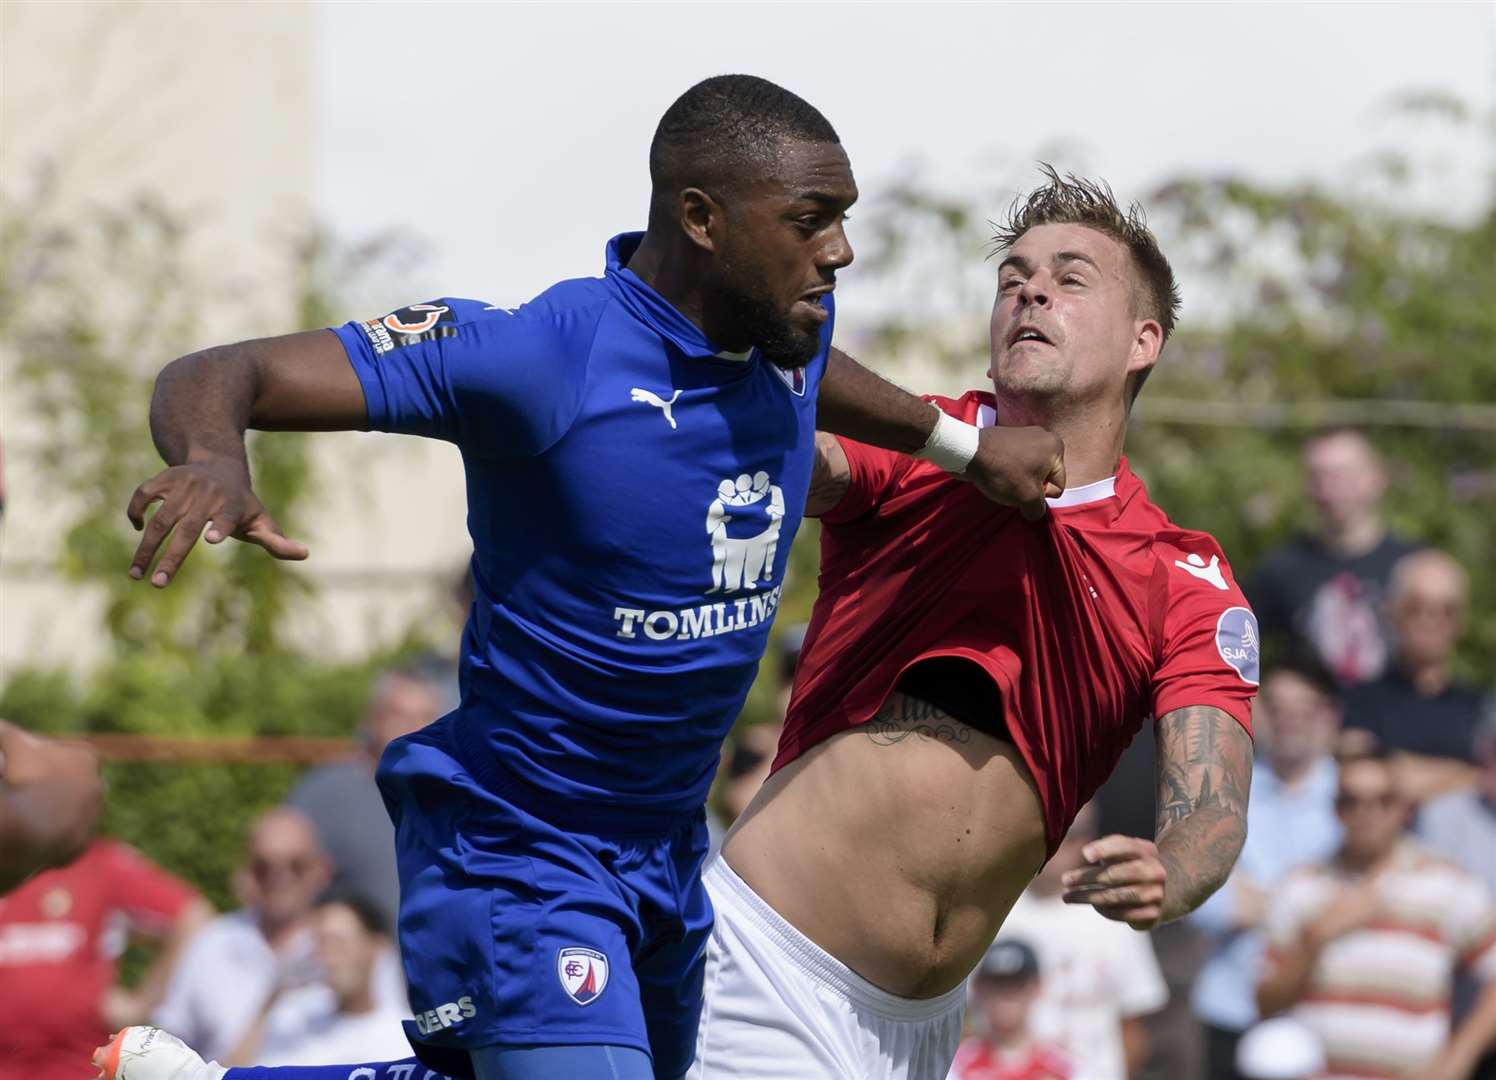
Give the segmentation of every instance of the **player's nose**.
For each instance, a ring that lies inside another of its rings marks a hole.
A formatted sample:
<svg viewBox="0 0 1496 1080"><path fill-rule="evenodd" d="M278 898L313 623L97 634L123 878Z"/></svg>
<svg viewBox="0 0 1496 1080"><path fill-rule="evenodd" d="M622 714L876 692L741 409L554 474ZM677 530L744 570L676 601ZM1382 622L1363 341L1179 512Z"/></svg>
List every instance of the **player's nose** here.
<svg viewBox="0 0 1496 1080"><path fill-rule="evenodd" d="M1021 304L1047 307L1050 302L1050 291L1048 278L1040 274L1035 274L1022 282L1019 288L1019 298Z"/></svg>
<svg viewBox="0 0 1496 1080"><path fill-rule="evenodd" d="M831 232L827 242L820 250L817 264L820 269L838 270L851 264L855 257L853 249L842 225L838 224Z"/></svg>

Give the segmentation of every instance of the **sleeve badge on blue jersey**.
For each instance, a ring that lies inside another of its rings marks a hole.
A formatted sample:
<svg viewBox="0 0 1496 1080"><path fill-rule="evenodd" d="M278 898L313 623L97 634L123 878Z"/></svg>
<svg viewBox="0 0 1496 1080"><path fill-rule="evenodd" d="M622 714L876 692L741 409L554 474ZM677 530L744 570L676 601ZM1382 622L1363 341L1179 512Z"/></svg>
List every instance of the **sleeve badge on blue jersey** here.
<svg viewBox="0 0 1496 1080"><path fill-rule="evenodd" d="M423 303L400 308L380 319L363 321L359 324L377 357L396 349L457 334L456 319L449 306L437 303Z"/></svg>
<svg viewBox="0 0 1496 1080"><path fill-rule="evenodd" d="M1257 621L1254 614L1245 607L1235 606L1224 611L1218 619L1215 638L1218 651L1223 660L1247 683L1257 686L1260 676L1260 642Z"/></svg>

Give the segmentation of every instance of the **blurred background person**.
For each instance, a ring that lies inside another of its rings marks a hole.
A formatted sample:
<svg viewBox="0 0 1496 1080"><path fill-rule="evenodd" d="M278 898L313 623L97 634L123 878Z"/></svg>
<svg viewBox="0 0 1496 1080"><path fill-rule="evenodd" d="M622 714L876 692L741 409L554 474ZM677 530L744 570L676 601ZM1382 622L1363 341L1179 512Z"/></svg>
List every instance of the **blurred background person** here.
<svg viewBox="0 0 1496 1080"><path fill-rule="evenodd" d="M1259 749L1247 810L1248 830L1243 852L1225 885L1188 918L1207 936L1209 951L1192 990L1192 1007L1206 1026L1207 1074L1212 1080L1229 1080L1238 1075L1235 1065L1241 1035L1258 1020L1255 993L1262 960L1261 926L1268 899L1286 874L1299 864L1328 860L1340 843L1341 830L1335 811L1337 770L1331 752L1340 727L1339 688L1328 672L1311 657L1282 663L1265 673L1253 712Z"/></svg>
<svg viewBox="0 0 1496 1080"><path fill-rule="evenodd" d="M211 918L212 910L194 888L116 840L99 838L66 867L43 871L0 899L0 1061L0 1076L29 1080L79 1080L90 1052L116 1029L145 1020L159 1001L169 976L186 943ZM131 939L154 945L154 958L133 990L118 986L118 960Z"/></svg>
<svg viewBox="0 0 1496 1080"><path fill-rule="evenodd" d="M205 1058L223 1061L244 1037L265 1000L277 986L305 985L316 971L313 908L331 879L331 867L309 819L298 811L279 807L260 816L250 827L243 861L234 878L242 908L211 920L186 948L152 1022L182 1038ZM381 1000L405 1008L397 965L390 963L379 973Z"/></svg>
<svg viewBox="0 0 1496 1080"><path fill-rule="evenodd" d="M1370 732L1404 771L1402 792L1416 804L1437 794L1474 786L1474 735L1490 699L1485 693L1453 677L1452 664L1468 608L1468 582L1463 568L1446 553L1428 549L1405 557L1394 566L1385 603L1392 631L1393 662L1380 678L1349 690L1346 697L1347 727Z"/></svg>
<svg viewBox="0 0 1496 1080"><path fill-rule="evenodd" d="M1087 865L1081 849L1097 838L1095 811L1089 804L1080 811L1060 847L1014 905L996 939L1000 943L1012 939L1028 942L1036 951L1044 975L1032 1016L1034 1034L1061 1047L1073 1062L1076 1076L1088 1080L1125 1080L1137 1070L1148 1052L1144 1018L1167 1004L1168 992L1148 935L1108 919L1089 906L1067 904L1061 899L1063 874Z"/></svg>
<svg viewBox="0 0 1496 1080"><path fill-rule="evenodd" d="M1492 894L1496 896L1496 707L1488 707L1474 738L1476 762L1480 770L1477 785L1472 789L1454 792L1431 800L1419 810L1417 834L1422 843L1431 850L1457 863L1483 881ZM1463 1020L1475 1006L1478 989L1469 978L1461 978L1456 986L1455 1017ZM1496 1052L1489 1052L1476 1074L1482 1080L1496 1080Z"/></svg>
<svg viewBox="0 0 1496 1080"><path fill-rule="evenodd" d="M456 670L448 661L432 656L382 672L375 680L358 733L360 751L354 759L322 765L307 772L287 798L287 805L305 814L315 827L321 848L331 861L333 890L345 894L358 894L379 906L385 924L393 926L397 918L399 893L393 824L375 782L375 769L386 746L394 739L421 729L455 706L457 690Z"/></svg>
<svg viewBox="0 0 1496 1080"><path fill-rule="evenodd" d="M1388 479L1380 456L1365 435L1351 428L1334 428L1313 435L1302 450L1305 491L1313 513L1312 526L1266 554L1244 589L1258 618L1268 658L1307 651L1316 656L1343 684L1350 685L1378 677L1386 666L1389 650L1381 601L1394 564L1418 545L1388 532L1380 508Z"/></svg>
<svg viewBox="0 0 1496 1080"><path fill-rule="evenodd" d="M392 953L389 928L376 904L354 894L333 894L319 903L314 914L316 972L314 980L300 986L278 984L266 997L253 1021L224 1063L230 1065L323 1065L365 1060L378 1061L409 1057L410 1049L401 1023L409 1014L379 996L378 972Z"/></svg>
<svg viewBox="0 0 1496 1080"><path fill-rule="evenodd" d="M1479 770L1476 786L1436 798L1423 805L1418 816L1417 835L1427 848L1461 865L1481 879L1496 896L1496 705L1489 703L1473 737L1474 753Z"/></svg>
<svg viewBox="0 0 1496 1080"><path fill-rule="evenodd" d="M1277 1017L1259 1023L1246 1032L1238 1045L1234 1061L1237 1074L1245 1080L1315 1080L1324 1072L1326 1061L1323 1047L1314 1032L1301 1023L1289 1017Z"/></svg>
<svg viewBox="0 0 1496 1080"><path fill-rule="evenodd" d="M87 746L38 737L0 719L0 896L21 883L37 871L66 864L84 850L93 834L102 805L103 789L96 755Z"/></svg>
<svg viewBox="0 0 1496 1080"><path fill-rule="evenodd" d="M1037 1038L1031 1028L1031 1014L1040 992L1042 978L1037 954L1028 943L1015 938L993 943L970 979L968 1020L973 1032L958 1047L949 1080L1086 1080L1074 1071L1071 1061L1059 1047Z"/></svg>
<svg viewBox="0 0 1496 1080"><path fill-rule="evenodd" d="M1335 806L1343 828L1343 843L1331 859L1295 869L1271 893L1265 918L1267 954L1257 996L1264 1017L1288 1012L1312 1029L1324 1043L1328 1077L1338 1079L1398 1076L1464 1078L1490 1039L1493 1008L1478 1009L1452 1033L1450 1002L1454 969L1463 965L1490 987L1496 972L1496 908L1483 884L1459 867L1421 848L1406 832L1411 805L1398 789L1398 771L1384 754L1341 757Z"/></svg>

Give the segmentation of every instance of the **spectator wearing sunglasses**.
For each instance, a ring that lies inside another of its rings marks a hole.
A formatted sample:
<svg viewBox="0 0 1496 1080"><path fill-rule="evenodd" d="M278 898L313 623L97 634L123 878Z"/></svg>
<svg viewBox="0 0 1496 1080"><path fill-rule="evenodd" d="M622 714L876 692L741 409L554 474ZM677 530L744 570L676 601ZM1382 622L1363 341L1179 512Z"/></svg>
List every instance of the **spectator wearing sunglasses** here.
<svg viewBox="0 0 1496 1080"><path fill-rule="evenodd" d="M1490 699L1480 689L1457 680L1452 669L1455 651L1465 625L1469 594L1467 575L1459 563L1442 551L1428 550L1403 557L1395 566L1390 579L1386 602L1394 649L1391 666L1379 679L1348 691L1345 702L1347 727L1370 733L1380 746L1393 754L1401 770L1404 793L1415 803L1452 791L1467 790L1476 783L1475 734Z"/></svg>
<svg viewBox="0 0 1496 1080"><path fill-rule="evenodd" d="M1496 975L1496 908L1483 882L1411 840L1407 830L1412 805L1398 785L1399 772L1386 755L1376 752L1341 758L1334 804L1344 837L1332 859L1293 870L1270 896L1266 916L1267 958L1257 1000L1264 1017L1289 1012L1319 1035L1326 1051L1328 1079L1401 1076L1464 1077L1493 1035L1492 1008L1478 1010L1452 1031L1450 1001L1455 972L1463 967L1490 988Z"/></svg>
<svg viewBox="0 0 1496 1080"><path fill-rule="evenodd" d="M178 1035L205 1058L224 1060L238 1044L268 998L316 980L318 973L313 913L331 878L331 868L311 821L301 812L283 807L270 810L254 821L249 829L244 857L233 880L241 908L211 920L191 941L182 956L152 1022ZM397 965L390 957L377 978L381 998L404 1010L404 996Z"/></svg>

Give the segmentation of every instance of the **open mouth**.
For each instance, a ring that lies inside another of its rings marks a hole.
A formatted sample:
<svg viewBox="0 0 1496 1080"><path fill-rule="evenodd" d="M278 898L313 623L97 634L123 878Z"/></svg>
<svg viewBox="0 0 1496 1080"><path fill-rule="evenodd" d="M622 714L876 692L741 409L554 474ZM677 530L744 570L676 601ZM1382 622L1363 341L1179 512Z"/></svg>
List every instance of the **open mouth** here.
<svg viewBox="0 0 1496 1080"><path fill-rule="evenodd" d="M1052 345L1053 343L1043 332L1032 326L1021 325L1009 336L1008 343L1009 347L1022 342L1039 342Z"/></svg>
<svg viewBox="0 0 1496 1080"><path fill-rule="evenodd" d="M830 311L823 305L823 299L827 293L831 292L831 288L820 288L801 294L797 299L791 309L792 313L798 310L798 317L803 320L808 320L816 326L823 325L830 316Z"/></svg>

